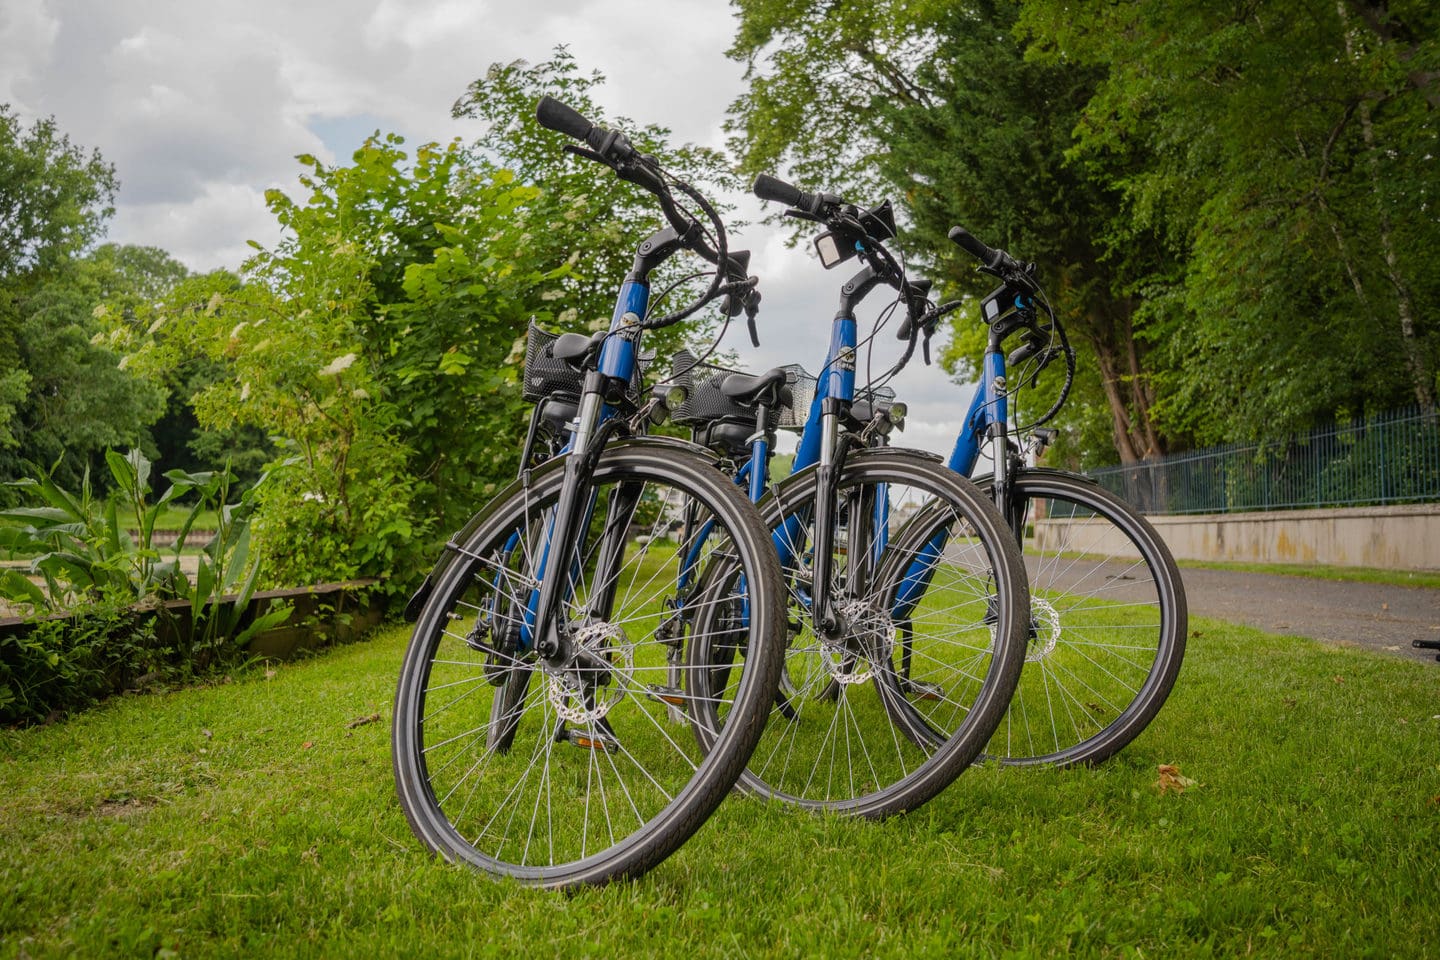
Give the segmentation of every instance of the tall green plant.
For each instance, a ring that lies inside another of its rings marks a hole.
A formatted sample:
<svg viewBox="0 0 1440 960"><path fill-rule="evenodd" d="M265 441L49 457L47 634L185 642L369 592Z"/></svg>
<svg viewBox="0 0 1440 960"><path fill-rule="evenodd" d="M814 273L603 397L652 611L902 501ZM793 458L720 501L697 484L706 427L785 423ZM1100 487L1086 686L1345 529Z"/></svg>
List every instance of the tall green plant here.
<svg viewBox="0 0 1440 960"><path fill-rule="evenodd" d="M0 597L30 605L37 611L83 610L181 598L190 600L189 628L180 631L183 659L198 668L208 667L227 647L242 648L254 634L284 621L291 612L287 606L268 611L241 627L259 576L260 562L251 556L250 521L257 487L247 491L237 504L227 502L234 476L227 470L201 473L168 472L169 488L151 503L151 463L138 449L125 454L107 450L106 459L115 487L112 496L96 499L87 473L78 496L67 492L45 474L13 483L43 505L0 511L0 517L21 522L17 526L0 527L0 546L36 554L29 571L45 581L43 590L16 569L0 573ZM180 557L198 516L215 511L219 526L201 553L194 585L180 571ZM165 557L153 544L156 521L166 507L184 498L194 498L171 553Z"/></svg>

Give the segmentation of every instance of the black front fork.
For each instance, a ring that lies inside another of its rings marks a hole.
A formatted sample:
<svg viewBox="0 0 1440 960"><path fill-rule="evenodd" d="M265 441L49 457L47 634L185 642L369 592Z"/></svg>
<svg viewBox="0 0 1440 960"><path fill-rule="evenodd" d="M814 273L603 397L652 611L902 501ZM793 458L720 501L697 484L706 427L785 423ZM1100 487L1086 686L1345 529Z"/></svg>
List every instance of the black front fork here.
<svg viewBox="0 0 1440 960"><path fill-rule="evenodd" d="M814 512L812 600L816 623L824 636L833 638L844 629L831 590L836 532L838 482L845 463L849 437L838 430L843 401L833 397L823 400L822 415L825 419L825 437L835 437L833 452L823 451L817 470L817 485Z"/></svg>

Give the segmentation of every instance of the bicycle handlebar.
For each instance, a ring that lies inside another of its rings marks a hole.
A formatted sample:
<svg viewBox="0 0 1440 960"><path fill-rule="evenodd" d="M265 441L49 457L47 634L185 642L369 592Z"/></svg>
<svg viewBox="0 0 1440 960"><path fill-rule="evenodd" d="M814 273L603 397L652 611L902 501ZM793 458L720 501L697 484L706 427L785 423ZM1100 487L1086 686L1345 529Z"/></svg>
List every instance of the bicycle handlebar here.
<svg viewBox="0 0 1440 960"><path fill-rule="evenodd" d="M1032 293L1037 292L1038 287L1032 274L1033 266L1017 260L1004 250L990 247L961 226L954 226L948 233L948 237L962 249L981 262L981 269L1005 280L1016 283Z"/></svg>
<svg viewBox="0 0 1440 960"><path fill-rule="evenodd" d="M818 216L824 204L823 195L807 193L794 185L767 174L758 174L752 185L753 194L763 200L773 200L801 210L812 216Z"/></svg>
<svg viewBox="0 0 1440 960"><path fill-rule="evenodd" d="M726 249L724 228L713 208L690 186L673 178L669 179L697 203L710 219L716 231L717 245L712 248L703 235L699 222L679 208L667 182L666 175L654 159L638 152L624 133L594 124L572 107L546 95L537 103L536 118L541 126L584 142L586 147L567 145L565 151L609 166L622 179L640 186L657 197L666 219L677 235L680 243L717 267L715 280L706 294L690 308L648 326L663 326L682 319L716 296L726 295L728 316L735 316L743 309L749 320L751 339L759 346L754 321L760 298L755 290L756 280L743 274L749 260L733 256Z"/></svg>

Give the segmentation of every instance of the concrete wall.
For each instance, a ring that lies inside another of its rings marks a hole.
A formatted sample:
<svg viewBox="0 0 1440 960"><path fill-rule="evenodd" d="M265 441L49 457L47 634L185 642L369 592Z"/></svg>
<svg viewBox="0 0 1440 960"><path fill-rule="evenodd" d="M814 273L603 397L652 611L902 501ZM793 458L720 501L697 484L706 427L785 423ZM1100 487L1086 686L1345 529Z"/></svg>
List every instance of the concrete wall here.
<svg viewBox="0 0 1440 960"><path fill-rule="evenodd" d="M1178 559L1357 566L1405 570L1440 570L1440 504L1262 512L1212 515L1148 516ZM1087 522L1058 520L1038 521L1036 535L1042 542L1071 536L1091 543L1090 531L1064 530L1065 525ZM1120 544L1095 544L1093 550L1109 549L1116 554L1127 552Z"/></svg>

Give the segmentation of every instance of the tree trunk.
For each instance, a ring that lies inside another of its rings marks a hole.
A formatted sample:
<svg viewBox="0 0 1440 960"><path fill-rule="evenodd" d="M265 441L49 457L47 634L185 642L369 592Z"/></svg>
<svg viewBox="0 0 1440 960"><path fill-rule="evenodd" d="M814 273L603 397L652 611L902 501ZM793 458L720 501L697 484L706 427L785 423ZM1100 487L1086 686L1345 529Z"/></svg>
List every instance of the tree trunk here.
<svg viewBox="0 0 1440 960"><path fill-rule="evenodd" d="M1131 465L1139 462L1142 458L1134 433L1127 393L1120 374L1121 364L1113 345L1092 334L1087 337L1090 341L1100 368L1102 384L1110 409L1114 426L1114 444L1123 465Z"/></svg>
<svg viewBox="0 0 1440 960"><path fill-rule="evenodd" d="M1381 175L1370 99L1361 99L1358 110L1366 153L1366 158L1378 220L1381 251L1386 267L1386 275L1395 289L1397 318L1402 346L1417 402L1423 410L1436 406L1432 377L1416 334L1413 298L1400 270L1391 230L1391 222L1381 189ZM1349 31L1350 22L1345 4L1339 1L1337 9L1345 34L1346 53L1352 61L1355 55L1354 44ZM1367 10L1373 11L1361 4L1362 18ZM1391 42L1381 33L1382 41Z"/></svg>

